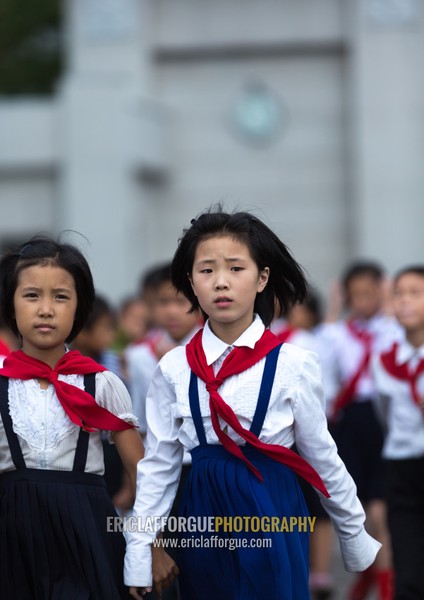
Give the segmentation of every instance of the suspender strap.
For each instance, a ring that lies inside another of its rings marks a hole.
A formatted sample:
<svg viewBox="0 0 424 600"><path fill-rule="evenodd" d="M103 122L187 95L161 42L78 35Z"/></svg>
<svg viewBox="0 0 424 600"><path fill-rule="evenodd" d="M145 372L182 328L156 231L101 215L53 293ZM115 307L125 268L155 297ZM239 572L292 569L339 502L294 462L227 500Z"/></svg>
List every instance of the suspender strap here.
<svg viewBox="0 0 424 600"><path fill-rule="evenodd" d="M256 408L250 429L258 438L261 431L268 407L277 365L279 353L282 343L267 354ZM191 372L189 391L190 408L198 439L200 445L207 445L207 442L201 415L198 390L198 381L194 372Z"/></svg>
<svg viewBox="0 0 424 600"><path fill-rule="evenodd" d="M257 405L251 426L250 431L259 437L265 418L268 408L273 384L280 350L282 343L267 354L261 384Z"/></svg>
<svg viewBox="0 0 424 600"><path fill-rule="evenodd" d="M201 415L199 399L198 388L198 379L192 370L191 375L189 389L189 399L191 412L197 435L200 445L207 445L207 442L202 419Z"/></svg>
<svg viewBox="0 0 424 600"><path fill-rule="evenodd" d="M88 451L89 439L89 433L82 428L80 428L77 445L74 458L73 469L71 470L78 472L84 472L86 464ZM89 393L95 398L95 372L84 376L84 385L85 391Z"/></svg>
<svg viewBox="0 0 424 600"><path fill-rule="evenodd" d="M0 375L0 411L3 424L8 442L12 460L16 469L26 469L26 465L23 456L18 437L14 431L11 417L9 412L8 393L9 378Z"/></svg>

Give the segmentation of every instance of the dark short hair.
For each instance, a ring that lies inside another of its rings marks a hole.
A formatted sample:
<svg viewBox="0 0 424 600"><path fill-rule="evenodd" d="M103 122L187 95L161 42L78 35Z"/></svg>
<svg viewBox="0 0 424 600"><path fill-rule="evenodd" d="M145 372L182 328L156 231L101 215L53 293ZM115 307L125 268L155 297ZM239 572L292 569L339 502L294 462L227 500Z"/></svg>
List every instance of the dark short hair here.
<svg viewBox="0 0 424 600"><path fill-rule="evenodd" d="M156 292L163 283L172 282L171 262L161 264L153 266L146 271L143 276L140 283L140 296L142 299L146 292L147 291L152 291Z"/></svg>
<svg viewBox="0 0 424 600"><path fill-rule="evenodd" d="M380 266L377 262L364 260L362 261L358 261L351 264L347 267L342 276L342 285L344 290L347 291L347 289L352 280L358 277L366 276L372 278L376 283L382 281L385 272L381 265Z"/></svg>
<svg viewBox="0 0 424 600"><path fill-rule="evenodd" d="M394 279L394 283L396 283L399 279L401 277L404 275L410 274L414 274L419 276L424 277L424 265L420 264L414 264L405 267L400 270L395 274Z"/></svg>
<svg viewBox="0 0 424 600"><path fill-rule="evenodd" d="M176 289L187 297L192 306L192 311L199 309L199 303L192 289L190 281L197 246L203 240L219 235L228 235L233 237L248 246L252 258L261 272L267 266L270 270L269 280L264 290L257 294L254 306L254 312L258 313L267 327L274 317L276 300L282 313L286 313L293 304L303 301L306 293L306 281L302 268L296 261L287 247L270 228L255 216L247 212L241 212L227 213L222 211L221 204L203 213L191 221L191 226L184 230L172 263L172 281Z"/></svg>
<svg viewBox="0 0 424 600"><path fill-rule="evenodd" d="M93 280L89 266L84 256L74 245L67 243L61 243L47 236L36 236L5 254L0 261L0 310L3 320L15 334L19 335L14 314L14 296L18 283L19 274L23 269L33 266L53 265L64 269L73 276L77 297L77 304L74 325L66 342L70 342L84 326L92 308L95 296Z"/></svg>

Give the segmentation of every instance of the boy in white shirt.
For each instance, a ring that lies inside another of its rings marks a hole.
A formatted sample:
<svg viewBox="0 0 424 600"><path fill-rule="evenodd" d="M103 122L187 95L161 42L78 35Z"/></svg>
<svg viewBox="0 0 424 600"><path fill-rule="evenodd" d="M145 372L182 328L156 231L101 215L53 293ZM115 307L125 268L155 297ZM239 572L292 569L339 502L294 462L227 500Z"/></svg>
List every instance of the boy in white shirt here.
<svg viewBox="0 0 424 600"><path fill-rule="evenodd" d="M377 394L371 371L371 357L388 349L402 334L400 326L393 317L385 313L386 295L385 276L382 267L373 261L358 261L348 266L342 277L342 286L347 313L345 319L337 322L322 324L321 341L326 342L334 360L334 372L339 382L339 390L334 398L328 398L327 408L331 433L335 440L340 455L357 486L358 495L366 510L368 526L375 536L383 545L375 564L357 577L348 594L349 600L364 600L373 587L378 587L378 600L392 600L393 577L387 524L385 495L381 454L384 441L384 431L375 411L374 405Z"/></svg>
<svg viewBox="0 0 424 600"><path fill-rule="evenodd" d="M379 407L384 414L388 431L383 449L383 456L385 460L389 526L391 537L395 571L396 599L424 599L424 414L424 265L406 267L395 277L394 292L394 314L405 332L405 339L393 345L392 349L375 358L373 368L376 384L380 394Z"/></svg>
<svg viewBox="0 0 424 600"><path fill-rule="evenodd" d="M171 263L159 266L155 274L155 280L150 291L151 298L149 298L153 322L153 329L143 340L128 347L125 352L125 360L127 367L130 393L132 398L134 411L138 418L140 431L144 437L147 429L145 406L147 392L153 372L157 364L164 354L176 346L185 345L197 331L200 327L201 318L198 312L189 312L191 307L190 303L182 294L177 292L171 281Z"/></svg>

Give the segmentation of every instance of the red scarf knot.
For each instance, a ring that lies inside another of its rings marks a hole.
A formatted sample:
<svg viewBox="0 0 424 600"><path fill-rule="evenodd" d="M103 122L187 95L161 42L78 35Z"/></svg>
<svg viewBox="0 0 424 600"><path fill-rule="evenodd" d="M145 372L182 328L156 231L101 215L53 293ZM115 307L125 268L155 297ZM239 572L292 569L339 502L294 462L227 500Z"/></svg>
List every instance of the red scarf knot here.
<svg viewBox="0 0 424 600"><path fill-rule="evenodd" d="M319 475L307 461L288 448L275 444L267 444L263 442L252 432L241 425L232 409L223 399L218 392L218 388L222 385L225 379L248 369L265 357L269 352L281 344L277 337L267 329L256 343L253 349L248 347L235 347L225 359L216 376L211 365L208 365L202 344L203 329L196 333L186 347L186 354L188 363L193 373L204 382L210 395L209 404L212 425L219 440L227 451L241 459L258 479L262 481L262 476L256 468L247 458L242 451L241 447L220 428L218 416L222 418L235 432L249 444L273 459L289 467L324 494L327 497L331 497Z"/></svg>
<svg viewBox="0 0 424 600"><path fill-rule="evenodd" d="M48 378L47 376L48 381L54 385L59 379L59 374L55 371L53 370L50 374L49 372Z"/></svg>
<svg viewBox="0 0 424 600"><path fill-rule="evenodd" d="M223 382L223 380L221 379L216 379L213 381L207 382L206 385L206 389L209 393L216 392L217 392L220 387L222 386Z"/></svg>
<svg viewBox="0 0 424 600"><path fill-rule="evenodd" d="M106 371L105 368L90 358L82 355L76 349L65 353L53 370L49 365L26 354L22 351L13 352L5 358L3 366L0 370L0 376L22 380L37 379L43 379L48 381L54 386L56 394L65 412L73 423L91 432L97 429L112 431L120 431L134 427L133 425L124 421L106 409L97 404L94 398L84 390L59 379L59 374L68 375L72 374L83 375Z"/></svg>

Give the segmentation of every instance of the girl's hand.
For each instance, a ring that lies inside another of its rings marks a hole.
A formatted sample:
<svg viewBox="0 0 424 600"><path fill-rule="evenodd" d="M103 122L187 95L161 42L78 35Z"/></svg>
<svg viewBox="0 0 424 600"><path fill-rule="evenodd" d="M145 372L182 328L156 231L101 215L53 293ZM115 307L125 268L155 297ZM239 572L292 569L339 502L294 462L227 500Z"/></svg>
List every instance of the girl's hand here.
<svg viewBox="0 0 424 600"><path fill-rule="evenodd" d="M152 569L154 589L158 600L162 600L162 592L168 587L169 587L179 574L179 570L175 562L165 551L162 547L152 547ZM145 595L152 591L152 587L143 587L139 588L130 586L129 591L130 596L137 600L143 600ZM158 537L162 537L160 533Z"/></svg>
<svg viewBox="0 0 424 600"><path fill-rule="evenodd" d="M152 546L152 570L154 587L158 600L161 600L163 590L170 586L179 574L179 570L175 562L166 552L162 547Z"/></svg>
<svg viewBox="0 0 424 600"><path fill-rule="evenodd" d="M137 600L142 600L146 594L151 592L153 588L149 587L143 587L141 588L131 587L130 586L129 591L130 596L131 596Z"/></svg>

